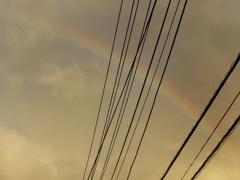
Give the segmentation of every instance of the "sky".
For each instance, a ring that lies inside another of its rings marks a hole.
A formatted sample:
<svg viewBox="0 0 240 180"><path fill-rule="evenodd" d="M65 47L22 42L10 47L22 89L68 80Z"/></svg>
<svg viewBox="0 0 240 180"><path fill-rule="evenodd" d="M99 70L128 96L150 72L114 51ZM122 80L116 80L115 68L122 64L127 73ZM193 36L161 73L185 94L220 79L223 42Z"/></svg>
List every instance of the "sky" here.
<svg viewBox="0 0 240 180"><path fill-rule="evenodd" d="M112 44L120 2L107 0L98 1L94 0L0 0L0 145L0 180L74 180L82 178L87 159L100 101ZM130 178L134 180L152 180L159 179L163 173L198 118L239 53L240 39L239 9L240 1L236 0L229 1L219 0L189 0L163 82L151 118L150 122ZM238 65L193 136L167 176L167 180L180 179L207 138L240 89L239 77L240 73L240 65ZM166 7L166 1L158 1L143 55L143 59L135 83L117 143L104 178L109 180L121 146L122 141L133 112L153 49ZM237 180L240 176L240 127L238 127L214 158L200 175L198 180ZM90 166L94 160L97 151L97 147L111 93L117 66L126 29L127 22L132 1L125 1L114 52L100 120L95 142L90 160ZM185 179L189 179L202 163L234 121L239 115L240 99L238 98L215 134L187 175ZM157 78L150 93L149 99L126 162L118 179L126 179L130 164L135 153L153 98L159 77ZM148 1L141 0L126 65L123 72L123 79L120 84L120 89L135 53L140 31L145 14ZM95 179L99 178L104 161L105 148L103 148L103 154L96 172ZM171 15L177 1L174 0L170 10ZM160 47L156 51L156 56L160 55ZM160 66L160 71L163 66L163 61ZM160 39L160 46L164 41ZM167 32L164 28L163 35ZM154 74L152 68L150 74ZM106 141L110 141L109 136Z"/></svg>

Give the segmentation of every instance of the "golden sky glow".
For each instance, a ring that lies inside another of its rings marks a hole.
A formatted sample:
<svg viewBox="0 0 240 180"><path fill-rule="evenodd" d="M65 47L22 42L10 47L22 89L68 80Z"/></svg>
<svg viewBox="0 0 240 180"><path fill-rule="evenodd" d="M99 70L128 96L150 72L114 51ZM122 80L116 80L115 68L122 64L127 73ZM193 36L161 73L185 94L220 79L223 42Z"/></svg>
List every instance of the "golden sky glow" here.
<svg viewBox="0 0 240 180"><path fill-rule="evenodd" d="M20 0L0 0L0 180L74 180L81 179L83 174L95 123L108 62L120 1L112 0ZM130 179L137 180L154 180L159 179L216 89L238 54L240 45L239 0L226 1L222 0L189 0L163 84L163 88L159 96L145 137ZM240 66L239 64L226 84L201 125L179 158L166 179L173 180L178 180L182 175L210 133L240 89ZM199 180L238 180L240 176L240 128L239 126L223 147L199 177ZM141 66L141 71L137 76L135 88L123 122L123 126L119 140L123 141L123 135L133 111L150 55L159 30L161 17L166 4L159 0L147 46L143 56L145 60ZM189 179L198 168L239 114L240 97L236 102L209 144L185 179ZM114 55L115 60L111 68L101 119L103 121L114 81L117 59L121 50L121 45L124 34L130 6L130 0L124 4L123 15ZM140 127L126 163L119 178L125 179L144 125L145 120L140 123ZM111 160L109 168L106 172L105 179L109 179L120 148L120 142L116 147ZM147 1L143 1L139 9L139 14L136 27L141 27ZM96 173L96 180L100 173L104 159L100 159L99 166ZM133 36L132 48L137 42L139 34L138 30ZM129 51L128 62L134 55L134 51ZM150 94L151 100L156 89L156 84ZM100 129L97 133L96 141L100 140ZM93 151L94 156L97 150L95 145ZM127 67L122 76L126 77ZM146 111L151 107L149 101ZM90 164L95 160L91 157ZM99 129L104 126L101 122ZM142 115L146 119L146 112ZM102 153L107 153L105 148Z"/></svg>

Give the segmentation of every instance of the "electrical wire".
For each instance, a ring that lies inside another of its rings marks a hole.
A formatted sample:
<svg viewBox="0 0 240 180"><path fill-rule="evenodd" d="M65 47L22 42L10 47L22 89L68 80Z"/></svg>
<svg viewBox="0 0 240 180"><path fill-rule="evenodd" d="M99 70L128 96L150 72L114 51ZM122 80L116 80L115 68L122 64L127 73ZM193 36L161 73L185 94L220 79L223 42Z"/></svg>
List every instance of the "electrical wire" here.
<svg viewBox="0 0 240 180"><path fill-rule="evenodd" d="M144 31L141 36L139 41L135 56L130 69L127 76L125 83L126 85L126 82L131 75L129 74L131 73L130 70L132 70L135 64L137 56L139 51L142 46L142 44L144 40L145 36L147 36L149 27L150 25L150 21L151 23L153 13L155 8L156 3L154 4L149 17L145 27L144 26ZM115 109L117 109L118 105L116 105ZM113 112L112 118L113 120L114 114ZM158 0L154 0L156 1Z"/></svg>
<svg viewBox="0 0 240 180"><path fill-rule="evenodd" d="M155 54L157 49L162 32L168 12L171 2L171 0L169 0L169 1L166 12L165 13L161 27L160 31L159 32L158 36L154 49L149 65L146 73L142 87L136 104L133 115L131 119L130 124L125 137L120 153L118 157L118 159L113 171L111 179L113 179L114 176L120 159L124 148L131 128L137 111L142 95L146 82L147 79L152 65Z"/></svg>
<svg viewBox="0 0 240 180"><path fill-rule="evenodd" d="M114 116L113 115L111 119L109 125L106 130L106 133L104 134L103 141L101 143L96 156L93 164L88 177L89 180L91 176L93 171L94 171L95 165L96 167L96 162L97 162L100 156L101 151L103 147L103 145L105 141L107 135L109 131L110 125L111 127L112 121ZM130 70L125 83L124 86L123 90L120 95L120 97L117 103L117 105L118 107L118 104L119 104L125 89L127 84L129 80L129 78L132 72L133 66L130 69ZM117 108L117 107L116 107L113 114L114 115L115 115Z"/></svg>
<svg viewBox="0 0 240 180"><path fill-rule="evenodd" d="M139 60L141 56L143 47L144 47L145 41L145 40L147 36L143 35L148 31L149 27L152 17L153 12L155 8L155 4L153 7L147 23L146 22L147 14L145 20L143 27L144 27L146 23L145 32L144 31L140 34L143 34L140 36L144 38L142 48L141 46L141 51L139 57L137 61L137 66L135 70L134 76L131 84L130 90L128 96L127 100L128 98L129 100L129 97L132 87L133 82L135 77L136 71L138 67L139 63ZM139 50L140 46L139 46L137 50L137 53L135 54L134 61L136 61L137 54ZM122 120L124 113L124 111L121 118L121 120ZM126 107L126 103L124 109L125 112Z"/></svg>
<svg viewBox="0 0 240 180"><path fill-rule="evenodd" d="M230 69L227 73L212 97L202 113L196 123L191 130L187 137L184 141L180 148L177 152L170 164L163 175L162 174L161 180L163 180L166 176L173 165L177 159L184 148L191 137L202 120L205 115L208 111L214 101L223 87L226 82L234 70L238 63L240 59L240 54L239 54L236 60L235 60L230 68Z"/></svg>
<svg viewBox="0 0 240 180"><path fill-rule="evenodd" d="M143 36L144 33L144 28L146 28L146 27L148 28L149 27L149 23L150 21L148 21L147 26L145 27L146 24L146 18L148 17L146 15L145 22L144 22L142 33L141 33L142 35L141 36ZM116 127L115 127L114 134L116 132L116 128L119 129L119 127L117 128L118 124L117 124L118 122L116 123ZM127 51L125 52L125 57L124 57L124 60L126 58L126 53L127 53ZM145 42L143 42L143 45L142 48L143 48ZM112 147L111 146L109 150L111 151ZM112 139L116 139L113 136ZM124 114L124 112L125 110L123 111L123 114ZM136 12L135 12L135 15L136 15ZM128 42L128 45L129 45L129 42ZM140 56L141 56L141 53L140 53ZM137 66L136 69L137 69L138 65ZM132 83L133 83L133 80L132 80ZM129 94L131 90L129 91ZM120 110L120 113L121 113L121 110ZM137 63L138 64L139 62ZM122 106L121 109L122 109ZM111 144L112 144L112 141ZM135 19L135 17L134 18ZM146 29L145 30L146 31ZM132 32L132 30L131 31ZM136 61L134 60L134 61ZM126 103L127 104L127 102ZM145 36L146 37L146 36ZM135 70L136 71L136 70ZM135 75L134 75L135 76ZM132 85L131 85L132 86ZM128 87L127 87L128 88ZM131 89L131 88L130 88ZM125 99L125 98L124 98ZM128 99L128 98L127 98ZM127 101L128 101L128 100ZM123 102L124 103L124 102ZM126 105L125 105L126 106ZM124 108L125 109L125 108ZM123 116L123 115L122 115ZM122 119L122 118L121 118ZM118 131L118 130L117 130ZM108 157L107 157L108 158ZM108 160L107 161L108 161Z"/></svg>
<svg viewBox="0 0 240 180"><path fill-rule="evenodd" d="M163 47L160 55L159 61L157 63L154 74L151 81L150 85L148 89L148 91L145 98L142 108L140 113L135 127L131 138L128 146L124 157L119 170L117 176L116 180L117 179L118 179L120 173L124 163L129 150L134 136L140 120L144 109L146 104L147 100L148 97L154 81L158 68L161 61L162 56L166 46L166 44L168 40L172 27L174 21L179 7L180 2L179 0L175 10L171 23L171 24L168 31Z"/></svg>
<svg viewBox="0 0 240 180"><path fill-rule="evenodd" d="M124 50L126 45L127 38L130 26L133 12L135 3L137 1L133 0L132 4L129 18L127 26L127 30L126 31L125 36L121 53L120 57L119 66L118 64L117 72L113 88L107 113L106 121L105 122L103 131L100 143L102 140L107 126L108 126L114 105L120 82L121 77L122 73L126 58L126 56L131 38L133 26L135 21L136 13L135 13L134 18L133 20L131 29L129 37L127 44L126 52L125 54L125 58L123 59ZM97 160L93 173L92 178L92 180L95 174L96 168L98 164L98 162ZM137 4L136 9L136 11L135 12L137 12L138 6ZM138 1L139 3L139 0Z"/></svg>
<svg viewBox="0 0 240 180"><path fill-rule="evenodd" d="M142 134L141 139L139 144L134 158L130 167L129 174L128 172L127 180L129 179L132 171L132 169L138 155L140 147L141 147L142 141L149 123L152 113L157 97L158 93L162 83L165 73L169 63L169 60L171 56L172 52L179 30L182 20L185 10L186 6L188 1L186 0L184 5L183 8L178 25L175 33L171 47L167 58L163 72L155 94L154 100L152 105L151 108L144 130Z"/></svg>
<svg viewBox="0 0 240 180"><path fill-rule="evenodd" d="M119 23L121 15L122 10L123 0L122 0L120 6L119 12L118 15L117 22L114 35L113 42L110 54L109 62L108 64L107 71L104 83L104 85L101 98L99 107L96 121L93 134L89 151L87 160L84 171L83 176L82 180L83 179L84 180L85 178L86 173L92 150L94 139L95 139L96 131L98 125L100 113L102 105L105 92L107 81L109 73L111 63L112 59L113 52L115 44L117 34L118 30Z"/></svg>
<svg viewBox="0 0 240 180"><path fill-rule="evenodd" d="M127 97L125 102L124 104L125 96L122 105L120 109L120 111L117 122L118 123L115 128L114 130L114 134L111 141L110 146L107 157L105 161L103 170L101 174L100 179L102 179L107 168L108 164L109 161L117 138L118 134L123 118L123 117L125 113L126 107L128 103L129 97L130 96L133 85L133 83L135 79L136 71L137 71L140 60L142 54L142 50L143 50L146 38L146 35L143 41L143 46L141 48L138 60L137 59L137 64L135 69L134 72L133 78L132 78L130 87L128 91ZM147 11L145 18L141 35L142 36L144 29L144 28L146 24L147 17L149 13L151 2L153 0L150 0ZM127 90L125 91L125 95L126 97ZM125 52L125 57L123 58L126 58L126 54ZM135 16L134 17L135 19ZM127 88L128 90L128 87Z"/></svg>
<svg viewBox="0 0 240 180"><path fill-rule="evenodd" d="M182 177L181 180L184 178L194 163L201 153L205 147L206 145L209 141L215 132L216 130L222 122L225 117L231 108L234 103L238 97L240 93L240 90L233 100L230 105L225 112L216 126L206 141L196 156L186 171Z"/></svg>
<svg viewBox="0 0 240 180"><path fill-rule="evenodd" d="M137 49L137 53L135 55L134 60L129 71L125 82L124 87L121 93L115 109L113 113L112 117L106 130L106 132L103 138L103 141L102 141L97 153L97 154L92 167L90 172L88 178L89 179L91 175L97 160L99 157L104 143L107 135L108 133L108 131L112 123L113 118L117 109L119 103L123 94L123 92L124 90L128 80L132 72L138 52L142 44L142 42L145 36L147 36L149 27L151 22L153 13L155 8L156 2L153 7L147 22L144 32L139 41L138 47ZM154 0L156 1L158 0Z"/></svg>
<svg viewBox="0 0 240 180"><path fill-rule="evenodd" d="M240 122L240 114L238 117L227 132L219 142L212 152L211 153L203 163L197 171L193 176L191 179L192 180L196 179L204 169L210 162L221 148L228 139L232 134L235 130L239 124Z"/></svg>
<svg viewBox="0 0 240 180"><path fill-rule="evenodd" d="M121 76L123 68L125 63L125 58L123 62L123 56L126 44L128 34L131 22L133 11L134 6L136 1L134 0L132 2L132 4L131 9L129 17L126 31L124 39L123 45L120 56L119 65L117 69L117 73L114 84L110 101L107 113L106 124L105 122L104 129L102 135L101 142L103 137L103 136L105 132L107 125L108 127L109 122L112 112L112 110L114 106L114 104L116 97L118 89ZM131 36L131 34L130 33L129 40ZM128 46L129 44L130 39L128 42ZM133 20L133 24L134 26L134 22ZM127 53L127 50L126 51Z"/></svg>

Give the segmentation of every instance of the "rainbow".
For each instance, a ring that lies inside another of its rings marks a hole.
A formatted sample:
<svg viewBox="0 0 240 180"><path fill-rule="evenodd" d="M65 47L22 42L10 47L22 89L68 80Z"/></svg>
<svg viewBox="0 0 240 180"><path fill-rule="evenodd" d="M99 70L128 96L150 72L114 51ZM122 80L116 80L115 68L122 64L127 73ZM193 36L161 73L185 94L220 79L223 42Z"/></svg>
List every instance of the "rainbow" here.
<svg viewBox="0 0 240 180"><path fill-rule="evenodd" d="M78 31L74 30L73 28L69 27L59 24L51 22L44 18L31 16L25 12L21 12L16 10L8 10L0 8L0 20L7 20L12 22L17 23L23 24L38 31L42 31L48 33L76 46L77 47L85 50L93 54L97 57L101 57L102 60L109 61L109 56L110 50L108 46L99 40L85 33ZM174 105L180 112L186 115L192 122L198 119L201 111L199 109L196 105L190 102L183 96L168 82L164 82L160 90L160 94L162 98ZM206 134L210 134L212 130L213 126L211 124L209 120L205 119L200 126L201 130ZM230 154L234 154L233 160L237 162L236 158L240 160L239 152L229 146L225 148L227 148ZM137 75L139 79L144 79L145 74L144 73L143 67L139 67L139 71L138 75ZM156 78L152 86L156 89L159 80ZM220 140L222 135L218 134L214 137L216 142ZM127 60L126 64L127 68L130 68L131 62ZM113 58L113 63L117 64L116 58Z"/></svg>

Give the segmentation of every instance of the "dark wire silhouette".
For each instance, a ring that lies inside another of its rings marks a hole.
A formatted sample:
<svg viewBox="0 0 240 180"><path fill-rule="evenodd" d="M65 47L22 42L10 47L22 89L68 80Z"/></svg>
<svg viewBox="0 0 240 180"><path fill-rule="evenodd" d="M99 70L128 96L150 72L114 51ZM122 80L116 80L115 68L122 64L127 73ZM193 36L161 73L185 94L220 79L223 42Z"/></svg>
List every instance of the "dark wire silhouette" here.
<svg viewBox="0 0 240 180"><path fill-rule="evenodd" d="M120 56L119 65L117 69L117 72L114 84L110 101L107 113L106 122L104 126L104 127L101 140L102 141L103 136L105 132L107 125L108 127L109 121L111 116L115 101L117 93L119 86L122 73L123 68L125 63L125 58L123 62L123 56L126 44L128 34L131 22L133 12L134 8L134 7L136 0L133 0L132 3L131 9L129 17L126 31L122 48ZM130 37L131 39L131 34L130 34L128 42L128 46L129 45ZM132 28L134 24L134 20L133 23ZM127 50L126 51L127 53Z"/></svg>
<svg viewBox="0 0 240 180"><path fill-rule="evenodd" d="M142 96L143 91L145 87L146 81L148 77L153 61L155 55L159 42L165 22L169 9L171 2L171 0L169 0L169 1L166 12L165 13L162 24L161 23L161 28L159 32L158 36L154 49L150 62L148 67L147 72L145 76L143 84L137 101L136 105L134 109L134 112L131 119L130 124L127 131L122 147L119 155L118 158L116 165L115 165L113 173L111 178L112 180L114 176L119 162L122 155L123 150L126 144L127 138L128 140L129 133L131 129L136 113ZM156 1L155 2L156 4Z"/></svg>
<svg viewBox="0 0 240 180"><path fill-rule="evenodd" d="M152 9L146 25L144 28L144 30L140 38L138 45L137 50L135 54L135 56L130 69L128 73L127 77L125 81L125 85L126 83L126 82L129 78L130 76L131 78L131 73L133 72L129 72L133 69L136 62L136 57L137 59L138 53L139 51L142 46L142 44L144 40L144 39L148 34L148 30L150 25L151 19L152 21L152 16L155 8L155 4ZM118 103L115 108L115 110L117 109L118 105ZM113 112L112 118L113 120L114 114ZM156 1L158 0L154 0ZM119 99L121 99L120 97Z"/></svg>
<svg viewBox="0 0 240 180"><path fill-rule="evenodd" d="M131 22L133 12L135 3L135 0L133 0L129 18L127 28L125 35L124 41L120 57L119 66L118 64L117 72L114 84L110 101L109 106L107 113L106 121L105 122L103 131L102 135L101 140L102 141L104 133L104 132L106 129L107 125L108 125L110 120L110 116L111 116L115 101L119 86L122 73L126 58L126 55L128 50L129 44L131 39L132 31L134 25L136 14L135 12L135 16L132 25L131 30L128 41L125 56L123 60L123 55L126 43L129 30ZM96 169L96 168L98 164L98 160L97 162L94 169L93 173L92 178L93 179ZM137 7L139 6L136 6L136 10L137 12ZM139 0L138 1L139 3Z"/></svg>
<svg viewBox="0 0 240 180"><path fill-rule="evenodd" d="M152 85L154 81L158 68L161 61L162 56L166 46L166 44L168 40L172 27L174 21L179 7L180 2L179 0L175 10L174 15L172 19L171 24L168 31L163 47L161 52L160 57L157 63L154 74L151 81L150 85L148 89L148 91L145 98L142 108L140 113L135 127L131 138L128 146L124 157L119 170L117 176L117 180L119 176L124 163L129 150L134 136L140 120L144 109L149 95L150 91L152 87Z"/></svg>
<svg viewBox="0 0 240 180"><path fill-rule="evenodd" d="M112 117L106 130L106 132L97 153L96 157L94 161L94 163L89 174L88 179L89 179L91 175L97 160L99 157L104 143L110 127L112 123L112 121L116 112L118 105L122 97L124 89L125 89L127 82L128 81L133 69L139 49L141 48L142 42L144 38L144 37L148 35L148 31L152 18L153 13L155 8L155 5L154 5L151 12L146 25L144 32L139 41L139 42L136 54L135 53L134 61L133 61L130 69L125 82L123 87L124 87L121 93L115 109L113 113ZM158 0L154 0L156 1Z"/></svg>
<svg viewBox="0 0 240 180"><path fill-rule="evenodd" d="M225 112L218 123L215 127L214 129L204 144L194 159L184 174L181 179L182 180L186 175L192 166L203 150L213 135L216 130L222 122L225 117L231 108L234 103L238 97L240 93L240 90L233 100L230 105Z"/></svg>
<svg viewBox="0 0 240 180"><path fill-rule="evenodd" d="M114 37L111 50L110 55L109 61L107 69L106 77L105 78L104 85L101 98L99 107L96 121L93 134L90 147L87 160L83 175L83 177L82 179L84 180L85 178L86 173L90 157L92 150L94 139L95 139L96 131L98 125L100 113L102 105L105 92L107 81L109 73L109 71L112 59L113 52L115 44L117 34L118 30L119 23L122 10L123 0L122 0L120 6L119 12L118 15L117 22L115 30Z"/></svg>
<svg viewBox="0 0 240 180"><path fill-rule="evenodd" d="M139 152L140 146L141 148L142 141L146 132L146 130L148 126L152 113L157 97L158 93L162 83L165 73L169 63L169 60L171 56L172 52L179 30L182 20L185 10L186 6L188 1L186 0L184 5L183 8L178 25L175 33L171 47L167 58L163 72L155 94L154 100L152 105L151 108L144 130L142 134L142 136L139 144L134 158L131 165L127 178L127 180L130 178L130 175L132 171L133 166L136 160L137 156Z"/></svg>
<svg viewBox="0 0 240 180"><path fill-rule="evenodd" d="M204 169L210 162L221 148L228 139L232 134L235 130L239 124L240 122L240 114L238 117L227 132L219 142L212 152L211 153L203 163L196 173L195 173L191 179L192 180L196 179Z"/></svg>
<svg viewBox="0 0 240 180"><path fill-rule="evenodd" d="M118 126L118 121L120 121L118 120L116 124L116 127L115 127L114 133L116 133L116 128L119 129L119 127L117 127ZM148 28L149 27L149 23L150 21L149 20L146 27ZM116 137L112 137L112 139L115 139ZM143 30L142 34L145 34L143 33L145 31ZM143 46L142 47L143 47L145 42L143 42ZM122 106L120 111L121 114ZM146 23L144 23L144 28ZM126 53L125 53L125 56L126 56ZM136 69L137 69L138 65L137 66ZM132 83L133 83L133 80L132 80ZM127 88L128 88L128 85L127 85ZM131 91L131 88L130 88L130 91ZM123 100L123 103L124 103L124 100ZM112 149L112 147L109 148ZM123 57L126 58L126 57ZM121 117L122 120L122 117ZM136 57L135 58L136 59ZM139 62L137 64L138 64ZM135 70L135 71L137 71ZM124 114L124 112L123 113ZM142 35L141 35L142 36ZM146 36L145 36L146 37ZM137 54L136 54L137 55ZM141 55L140 55L141 56ZM134 60L135 61L135 60ZM138 60L139 61L139 60ZM130 76L131 77L131 76ZM131 86L132 86L132 85ZM125 93L126 94L126 93ZM125 99L125 98L124 99ZM128 100L127 100L128 101ZM126 102L127 103L127 102ZM122 105L123 105L123 104ZM118 105L117 105L118 106ZM117 107L116 107L117 108ZM124 110L125 111L125 110ZM120 115L120 114L119 114ZM123 115L122 116L123 116ZM119 119L119 118L118 118ZM121 122L120 122L121 123ZM118 131L118 130L117 130ZM114 134L115 135L115 134ZM112 143L112 142L111 142Z"/></svg>
<svg viewBox="0 0 240 180"><path fill-rule="evenodd" d="M104 134L103 141L101 143L96 156L93 164L89 174L88 179L90 179L92 175L92 171L93 172L97 162L100 156L101 151L103 147L103 145L105 141L107 135L109 131L109 129L112 123L113 118L116 112L116 111L121 99L124 92L127 84L129 80L129 78L132 72L133 66L131 66L130 70L124 85L123 87L123 91L121 93L119 99L117 103L117 105L115 109L112 117L110 121L109 126L107 126L106 133Z"/></svg>
<svg viewBox="0 0 240 180"><path fill-rule="evenodd" d="M167 169L163 175L162 174L161 180L163 180L166 176L173 165L177 159L184 148L191 137L202 120L205 115L208 111L214 101L223 87L226 82L234 70L238 63L240 59L240 55L239 54L236 60L235 60L223 80L220 84L219 86L212 97L202 113L196 123L191 130L187 137L184 141L180 148L177 152Z"/></svg>
<svg viewBox="0 0 240 180"><path fill-rule="evenodd" d="M104 167L101 174L100 179L102 179L104 175L106 170L112 153L118 134L123 118L123 117L125 113L126 107L128 103L129 98L133 85L133 83L135 79L136 72L138 68L139 63L142 53L143 48L145 43L146 37L146 35L143 41L143 44L141 48L140 54L138 59L137 62L136 68L135 68L133 77L131 81L131 84L129 89L129 91L127 86L127 90L125 92L125 93L122 105L121 106L119 115L117 121L116 126L114 130L114 134L111 141L109 150L107 156L106 161L105 159ZM142 35L144 30L145 24L146 26L147 17L149 13L151 2L153 0L150 0L149 4L145 18L142 30L141 37ZM123 58L126 58L126 54L125 52L125 57ZM127 97L126 100L126 102L125 99L125 97ZM129 85L130 84L126 85L129 86ZM124 104L124 100L125 102ZM135 14L136 16L136 13Z"/></svg>

